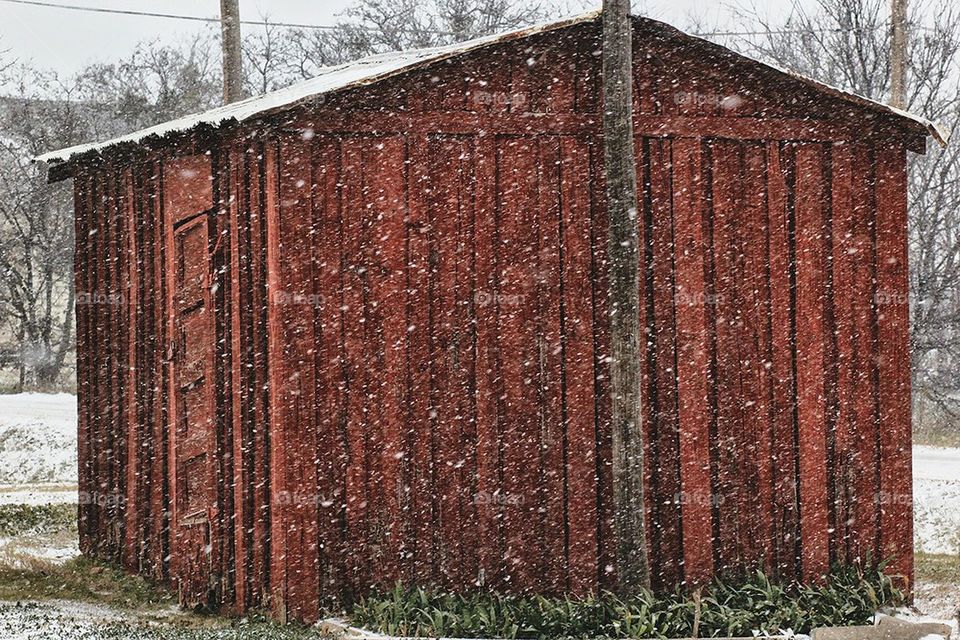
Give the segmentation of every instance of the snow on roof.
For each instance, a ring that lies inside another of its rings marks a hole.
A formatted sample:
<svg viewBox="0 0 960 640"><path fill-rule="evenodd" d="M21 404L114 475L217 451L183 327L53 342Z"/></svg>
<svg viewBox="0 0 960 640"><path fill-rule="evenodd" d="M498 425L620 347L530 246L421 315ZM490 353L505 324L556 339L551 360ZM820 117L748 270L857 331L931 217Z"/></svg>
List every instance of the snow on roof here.
<svg viewBox="0 0 960 640"><path fill-rule="evenodd" d="M488 45L526 37L594 20L600 15L600 10L592 10L572 17L441 47L401 51L375 55L337 66L322 69L315 78L279 90L164 123L101 142L78 145L46 153L35 158L36 162L57 163L64 162L123 143L137 143L147 138L187 131L199 125L217 126L232 121L241 122L251 118L281 111L312 100L326 94L349 88L373 83L426 64L457 56ZM643 19L670 29L691 39L707 43L799 80L820 91L865 107L897 116L920 125L941 144L945 145L949 136L949 131L923 118L870 99L847 92L770 64L754 60L712 42L686 34L668 25L647 18Z"/></svg>

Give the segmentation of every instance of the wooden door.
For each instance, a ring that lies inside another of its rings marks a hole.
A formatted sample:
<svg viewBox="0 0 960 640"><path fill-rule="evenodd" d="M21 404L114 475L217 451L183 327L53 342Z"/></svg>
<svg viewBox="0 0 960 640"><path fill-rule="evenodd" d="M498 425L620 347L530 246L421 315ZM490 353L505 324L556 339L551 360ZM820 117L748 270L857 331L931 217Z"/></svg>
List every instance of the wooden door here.
<svg viewBox="0 0 960 640"><path fill-rule="evenodd" d="M208 156L193 156L169 162L164 171L165 216L168 258L166 278L171 340L168 349L172 435L171 470L173 502L171 529L171 572L177 584L181 605L190 608L205 606L214 601L215 578L212 567L216 540L210 527L217 515L215 406L213 390L215 334L213 320L209 226L212 206L211 170Z"/></svg>

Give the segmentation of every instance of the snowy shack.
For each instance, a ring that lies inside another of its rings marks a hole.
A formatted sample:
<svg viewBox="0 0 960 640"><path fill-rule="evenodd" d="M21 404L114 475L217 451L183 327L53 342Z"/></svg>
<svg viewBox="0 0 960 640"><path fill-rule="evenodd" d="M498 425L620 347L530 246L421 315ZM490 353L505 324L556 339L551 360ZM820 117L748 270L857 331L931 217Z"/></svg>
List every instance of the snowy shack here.
<svg viewBox="0 0 960 640"><path fill-rule="evenodd" d="M282 618L316 620L323 604L396 583L580 595L617 585L612 536L604 199L598 15L588 15L444 48L381 55L330 69L302 84L105 142L47 154L51 178L75 181L79 380L80 532L82 551L178 586L183 602L244 610L265 604ZM820 580L832 563L893 557L892 572L912 575L911 456L906 239L906 153L924 151L926 136L945 137L929 122L754 61L654 20L635 18L635 119L642 257L643 394L647 440L649 546L657 589L702 582L718 572L761 568L781 579Z"/></svg>

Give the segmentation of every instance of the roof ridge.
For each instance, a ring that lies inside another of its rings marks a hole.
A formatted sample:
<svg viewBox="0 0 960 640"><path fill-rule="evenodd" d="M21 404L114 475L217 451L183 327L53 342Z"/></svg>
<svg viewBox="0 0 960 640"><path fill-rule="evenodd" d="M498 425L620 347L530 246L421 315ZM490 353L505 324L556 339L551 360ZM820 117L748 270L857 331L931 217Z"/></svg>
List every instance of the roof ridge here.
<svg viewBox="0 0 960 640"><path fill-rule="evenodd" d="M493 44L527 37L591 21L599 17L601 10L593 10L539 24L437 47L378 53L343 64L324 68L324 72L314 77L278 90L149 127L103 141L69 147L37 156L33 161L53 163L67 162L83 155L96 153L121 143L136 143L151 137L160 137L173 133L186 131L204 124L215 127L231 121L242 121L288 109L323 95L358 86L365 86L413 69L419 65L435 62L466 53ZM803 75L751 57L702 37L689 34L669 24L649 17L634 15L633 18L670 30L688 39L703 43L790 77L806 84L816 90L842 100L908 120L920 125L941 144L945 145L950 135L949 131L937 124L919 116L829 85Z"/></svg>

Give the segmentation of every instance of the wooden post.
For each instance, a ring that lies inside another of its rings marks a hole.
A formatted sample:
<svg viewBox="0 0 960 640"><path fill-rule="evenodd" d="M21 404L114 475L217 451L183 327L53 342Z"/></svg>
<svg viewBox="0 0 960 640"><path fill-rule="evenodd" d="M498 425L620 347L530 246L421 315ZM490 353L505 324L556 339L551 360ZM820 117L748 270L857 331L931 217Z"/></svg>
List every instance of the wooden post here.
<svg viewBox="0 0 960 640"><path fill-rule="evenodd" d="M891 21L892 27L891 50L891 106L904 110L907 106L906 94L907 74L907 0L891 0Z"/></svg>
<svg viewBox="0 0 960 640"><path fill-rule="evenodd" d="M607 203L609 215L610 333L611 347L612 446L615 553L618 585L621 593L629 594L649 585L649 570L645 537L644 466L640 389L641 381L639 303L639 271L636 164L632 120L632 25L629 0L604 0L602 17L603 35L603 122Z"/></svg>
<svg viewBox="0 0 960 640"><path fill-rule="evenodd" d="M223 78L223 98L224 104L235 102L244 98L243 85L241 42L241 28L238 0L220 0L221 14L222 48Z"/></svg>

